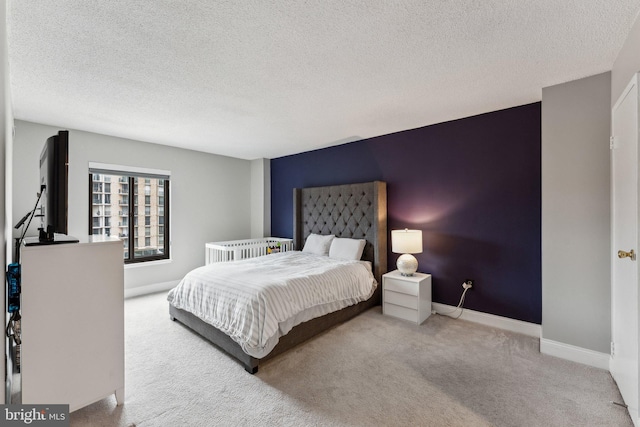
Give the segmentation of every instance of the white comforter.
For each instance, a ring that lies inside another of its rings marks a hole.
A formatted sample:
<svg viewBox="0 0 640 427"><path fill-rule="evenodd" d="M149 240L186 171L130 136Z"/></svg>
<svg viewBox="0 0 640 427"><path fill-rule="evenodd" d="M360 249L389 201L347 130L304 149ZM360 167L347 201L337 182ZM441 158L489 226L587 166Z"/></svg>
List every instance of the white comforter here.
<svg viewBox="0 0 640 427"><path fill-rule="evenodd" d="M257 358L265 357L275 346L280 338L298 324L363 301L371 297L377 285L372 273L370 263L361 261L337 260L324 256L292 251L232 262L214 263L191 271L168 295L168 301L177 308L190 312L206 322L223 331L239 344L246 353Z"/></svg>

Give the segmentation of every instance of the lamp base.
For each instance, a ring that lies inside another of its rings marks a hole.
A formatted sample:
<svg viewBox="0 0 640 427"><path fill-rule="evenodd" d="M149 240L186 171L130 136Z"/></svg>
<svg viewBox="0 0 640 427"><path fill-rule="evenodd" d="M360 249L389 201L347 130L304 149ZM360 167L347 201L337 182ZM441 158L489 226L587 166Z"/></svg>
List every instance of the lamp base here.
<svg viewBox="0 0 640 427"><path fill-rule="evenodd" d="M406 276L413 276L417 270L418 266L418 261L413 255L409 254L403 254L398 258L397 263L397 268L401 275Z"/></svg>

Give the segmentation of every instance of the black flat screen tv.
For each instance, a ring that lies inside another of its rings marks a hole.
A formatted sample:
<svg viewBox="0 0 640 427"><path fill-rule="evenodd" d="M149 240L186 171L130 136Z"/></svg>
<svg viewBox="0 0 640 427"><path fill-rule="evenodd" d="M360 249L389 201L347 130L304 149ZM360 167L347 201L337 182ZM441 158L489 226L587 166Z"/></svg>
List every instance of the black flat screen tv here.
<svg viewBox="0 0 640 427"><path fill-rule="evenodd" d="M42 194L41 201L42 226L39 237L40 243L56 243L56 239L66 242L70 239L55 235L66 235L68 231L68 161L69 135L68 131L59 131L58 134L47 139L40 156L40 181Z"/></svg>

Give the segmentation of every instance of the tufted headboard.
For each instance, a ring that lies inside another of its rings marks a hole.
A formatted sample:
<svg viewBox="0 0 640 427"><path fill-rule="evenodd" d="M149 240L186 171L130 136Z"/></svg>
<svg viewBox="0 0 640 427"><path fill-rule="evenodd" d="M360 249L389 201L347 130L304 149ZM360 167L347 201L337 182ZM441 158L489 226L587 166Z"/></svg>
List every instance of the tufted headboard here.
<svg viewBox="0 0 640 427"><path fill-rule="evenodd" d="M375 279L381 284L381 275L387 272L387 209L386 182L377 181L373 182L298 189L293 189L294 213L294 245L297 250L301 250L307 237L312 233L325 235L333 234L337 237L344 237L360 239L364 238L367 242L364 249L362 259L372 262Z"/></svg>

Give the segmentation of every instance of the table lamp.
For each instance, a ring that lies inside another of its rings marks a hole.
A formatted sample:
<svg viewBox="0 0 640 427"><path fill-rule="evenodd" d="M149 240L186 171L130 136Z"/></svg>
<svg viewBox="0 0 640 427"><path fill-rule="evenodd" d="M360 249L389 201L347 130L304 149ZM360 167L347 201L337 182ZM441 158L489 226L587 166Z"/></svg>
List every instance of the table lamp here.
<svg viewBox="0 0 640 427"><path fill-rule="evenodd" d="M417 259L411 254L422 253L422 230L413 230L405 229L403 230L392 230L391 234L392 246L392 252L402 254L397 261L397 268L403 276L411 276L417 271L418 265Z"/></svg>

